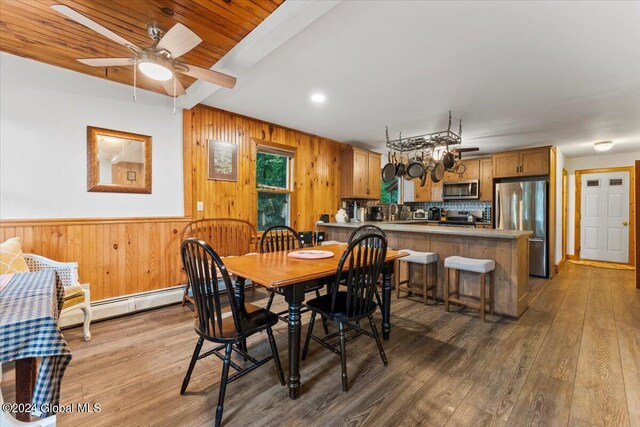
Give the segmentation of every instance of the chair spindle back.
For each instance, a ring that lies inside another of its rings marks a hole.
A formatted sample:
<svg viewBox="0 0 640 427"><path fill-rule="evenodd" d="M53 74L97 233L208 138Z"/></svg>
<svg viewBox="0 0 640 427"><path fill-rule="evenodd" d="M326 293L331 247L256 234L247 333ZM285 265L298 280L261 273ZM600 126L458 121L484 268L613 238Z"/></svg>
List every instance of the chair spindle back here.
<svg viewBox="0 0 640 427"><path fill-rule="evenodd" d="M236 332L240 333L240 322L233 285L226 268L218 254L205 241L195 238L188 238L181 244L181 253L184 270L187 274L189 284L193 290L194 301L196 305L200 332L213 338L222 337L222 301L228 301L236 328ZM226 289L221 291L219 281L223 282Z"/></svg>
<svg viewBox="0 0 640 427"><path fill-rule="evenodd" d="M290 250L302 248L303 244L297 232L293 229L284 225L276 225L265 230L261 237L259 244L259 249L260 253L266 253Z"/></svg>
<svg viewBox="0 0 640 427"><path fill-rule="evenodd" d="M374 304L373 299L376 287L385 263L387 248L387 239L379 234L369 233L354 239L340 259L337 269L336 280L331 288L332 295L331 310L335 310L336 299L342 283L342 290L346 284L347 298L346 305L348 317L353 317L364 315L372 309ZM344 271L346 266L348 270Z"/></svg>

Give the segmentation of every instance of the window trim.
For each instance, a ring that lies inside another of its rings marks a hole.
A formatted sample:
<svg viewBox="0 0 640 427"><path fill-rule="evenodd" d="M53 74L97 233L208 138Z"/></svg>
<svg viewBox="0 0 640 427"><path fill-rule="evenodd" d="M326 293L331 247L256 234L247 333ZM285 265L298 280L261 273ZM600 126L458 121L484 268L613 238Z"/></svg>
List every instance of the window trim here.
<svg viewBox="0 0 640 427"><path fill-rule="evenodd" d="M256 229L259 227L258 206L257 202L259 193L284 194L288 194L287 211L287 225L290 226L293 218L293 199L295 196L295 164L297 151L297 147L290 146L263 140L252 138L254 151L253 172L255 177L257 158L259 152L283 156L289 158L287 169L287 188L273 187L259 187L257 181L257 176L255 179L255 196L254 198L255 206L254 210Z"/></svg>

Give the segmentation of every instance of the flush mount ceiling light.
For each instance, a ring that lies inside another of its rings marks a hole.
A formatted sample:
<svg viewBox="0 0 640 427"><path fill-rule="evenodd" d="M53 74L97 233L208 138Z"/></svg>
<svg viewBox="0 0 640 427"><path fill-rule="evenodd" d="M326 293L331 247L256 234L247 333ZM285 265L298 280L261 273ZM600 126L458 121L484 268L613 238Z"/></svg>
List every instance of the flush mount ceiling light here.
<svg viewBox="0 0 640 427"><path fill-rule="evenodd" d="M613 146L613 142L611 141L600 141L602 142L598 142L594 143L594 146L595 150L601 152L610 150Z"/></svg>
<svg viewBox="0 0 640 427"><path fill-rule="evenodd" d="M311 100L315 103L322 103L326 100L326 96L323 94L319 93L315 93L311 95Z"/></svg>

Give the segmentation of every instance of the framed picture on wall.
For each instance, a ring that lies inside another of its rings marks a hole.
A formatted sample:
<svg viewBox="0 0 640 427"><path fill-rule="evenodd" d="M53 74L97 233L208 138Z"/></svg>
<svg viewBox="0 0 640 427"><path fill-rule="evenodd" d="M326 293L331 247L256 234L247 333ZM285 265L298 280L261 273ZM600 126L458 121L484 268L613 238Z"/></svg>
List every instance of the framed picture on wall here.
<svg viewBox="0 0 640 427"><path fill-rule="evenodd" d="M208 180L237 181L237 170L238 166L237 157L237 145L233 143L213 140L208 140Z"/></svg>

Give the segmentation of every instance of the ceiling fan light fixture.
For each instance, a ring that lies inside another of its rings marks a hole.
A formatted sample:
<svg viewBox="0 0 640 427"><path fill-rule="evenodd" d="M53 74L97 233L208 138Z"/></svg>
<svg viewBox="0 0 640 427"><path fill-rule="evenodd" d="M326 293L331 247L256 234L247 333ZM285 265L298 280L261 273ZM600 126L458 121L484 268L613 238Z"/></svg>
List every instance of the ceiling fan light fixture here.
<svg viewBox="0 0 640 427"><path fill-rule="evenodd" d="M601 141L599 142L595 142L594 145L594 149L597 151L602 152L610 150L613 146L613 141Z"/></svg>
<svg viewBox="0 0 640 427"><path fill-rule="evenodd" d="M143 74L152 79L158 81L166 81L172 78L174 74L173 70L161 64L151 61L147 60L138 63L138 68Z"/></svg>

